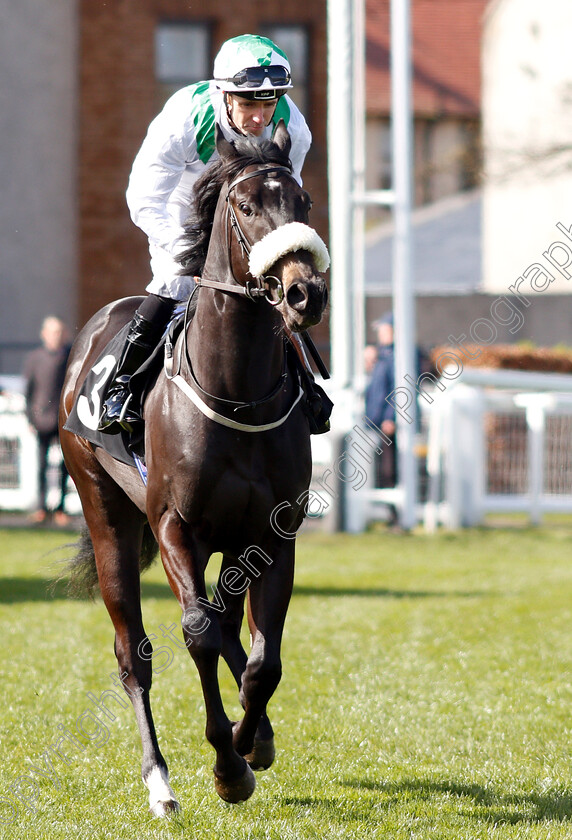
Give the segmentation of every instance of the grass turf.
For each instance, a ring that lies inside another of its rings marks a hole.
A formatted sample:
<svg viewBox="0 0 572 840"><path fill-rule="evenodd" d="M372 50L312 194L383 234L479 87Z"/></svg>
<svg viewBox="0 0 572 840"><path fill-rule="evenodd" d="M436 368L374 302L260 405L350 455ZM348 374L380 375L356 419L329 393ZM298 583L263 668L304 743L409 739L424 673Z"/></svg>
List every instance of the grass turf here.
<svg viewBox="0 0 572 840"><path fill-rule="evenodd" d="M171 838L302 840L306 838L456 838L569 838L572 833L572 765L570 759L572 572L572 524L561 521L549 528L472 530L451 534L399 536L380 529L360 536L304 534L299 541L296 581L283 644L284 676L270 707L279 752L273 768L257 775L257 788L250 802L231 807L218 800L212 785L213 752L204 737L204 705L196 672L188 654L163 638L153 642L167 648L157 661L152 697L159 737L183 812L163 823L148 814L146 792L139 778L140 745L131 709L110 703L112 721L88 698L114 686L113 630L102 602L68 601L59 587L49 596L47 586L63 534L25 531L0 531L0 616L3 704L0 710L0 836L8 838L102 838L148 840ZM144 614L147 632L160 634L159 624L179 623L179 610L158 564L144 578ZM69 765L49 749L68 732L78 734L78 720L91 739L81 736L84 749L62 741ZM221 666L222 690L230 717L239 713L232 679ZM53 772L44 777L30 772L30 764L42 767L45 754L51 755Z"/></svg>

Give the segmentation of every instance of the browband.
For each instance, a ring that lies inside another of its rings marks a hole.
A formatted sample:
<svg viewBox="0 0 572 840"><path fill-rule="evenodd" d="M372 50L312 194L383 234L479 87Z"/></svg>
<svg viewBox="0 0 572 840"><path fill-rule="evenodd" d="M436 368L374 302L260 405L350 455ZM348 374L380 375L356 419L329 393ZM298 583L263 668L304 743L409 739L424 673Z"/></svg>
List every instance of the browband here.
<svg viewBox="0 0 572 840"><path fill-rule="evenodd" d="M291 178L295 180L290 169L288 167L281 165L274 165L272 166L266 166L249 173L243 174L237 177L229 186L227 192L227 200L232 190L240 183L248 179L271 172L279 172L287 174Z"/></svg>

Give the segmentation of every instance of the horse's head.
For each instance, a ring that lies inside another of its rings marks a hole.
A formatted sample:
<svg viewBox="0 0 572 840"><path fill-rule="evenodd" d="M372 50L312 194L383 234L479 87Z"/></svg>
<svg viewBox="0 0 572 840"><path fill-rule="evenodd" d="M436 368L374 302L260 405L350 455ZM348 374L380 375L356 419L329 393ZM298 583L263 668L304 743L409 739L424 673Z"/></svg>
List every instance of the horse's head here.
<svg viewBox="0 0 572 840"><path fill-rule="evenodd" d="M227 142L221 134L217 137L217 149L224 164L239 167L227 184L225 198L228 211L227 231L229 236L232 273L236 280L261 295L279 311L287 327L293 331L304 330L320 321L328 299L327 286L321 274L330 266L326 247L318 235L308 224L308 215L311 205L310 197L292 176L289 155L291 141L284 123L280 120L273 141L259 147L247 142L234 145ZM252 158L253 149L259 152L257 161ZM250 151L250 158L245 157L245 150Z"/></svg>

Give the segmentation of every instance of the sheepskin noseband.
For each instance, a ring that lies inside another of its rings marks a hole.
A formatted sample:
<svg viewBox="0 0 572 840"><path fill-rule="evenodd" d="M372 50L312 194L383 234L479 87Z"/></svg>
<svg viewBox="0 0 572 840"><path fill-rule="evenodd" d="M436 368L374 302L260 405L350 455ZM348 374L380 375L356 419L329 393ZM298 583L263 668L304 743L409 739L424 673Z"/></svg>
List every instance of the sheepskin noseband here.
<svg viewBox="0 0 572 840"><path fill-rule="evenodd" d="M318 272L325 272L331 263L326 245L314 229L305 224L297 222L293 222L284 225L270 232L252 247L249 259L249 269L252 276L260 279L283 255L300 250L306 250L313 254Z"/></svg>

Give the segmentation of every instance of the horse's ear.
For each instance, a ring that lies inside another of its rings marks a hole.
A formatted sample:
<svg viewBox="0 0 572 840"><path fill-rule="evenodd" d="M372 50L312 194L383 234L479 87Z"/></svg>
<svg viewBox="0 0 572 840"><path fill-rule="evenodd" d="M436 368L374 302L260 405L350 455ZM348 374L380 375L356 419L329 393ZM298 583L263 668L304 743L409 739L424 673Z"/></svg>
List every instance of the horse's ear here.
<svg viewBox="0 0 572 840"><path fill-rule="evenodd" d="M291 139L285 123L283 119L280 119L276 127L273 138L274 143L278 146L280 150L284 153L285 157L288 157L291 149Z"/></svg>
<svg viewBox="0 0 572 840"><path fill-rule="evenodd" d="M221 159L228 159L238 156L234 144L227 141L220 126L216 123L216 131L215 136L216 148Z"/></svg>

